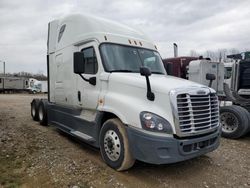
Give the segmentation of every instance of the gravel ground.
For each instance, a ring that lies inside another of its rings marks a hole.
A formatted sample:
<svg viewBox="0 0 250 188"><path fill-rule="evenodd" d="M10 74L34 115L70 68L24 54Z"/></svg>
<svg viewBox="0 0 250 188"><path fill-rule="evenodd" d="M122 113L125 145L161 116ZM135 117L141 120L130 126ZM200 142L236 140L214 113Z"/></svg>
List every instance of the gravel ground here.
<svg viewBox="0 0 250 188"><path fill-rule="evenodd" d="M52 126L46 127L42 126L32 120L30 114L30 103L33 97L45 97L25 94L0 94L0 187L75 187L134 187L200 187L250 187L250 136L237 140L221 139L221 146L215 151L195 159L169 165L149 165L138 161L133 168L125 172L116 172L105 165L100 156L99 151L62 133Z"/></svg>

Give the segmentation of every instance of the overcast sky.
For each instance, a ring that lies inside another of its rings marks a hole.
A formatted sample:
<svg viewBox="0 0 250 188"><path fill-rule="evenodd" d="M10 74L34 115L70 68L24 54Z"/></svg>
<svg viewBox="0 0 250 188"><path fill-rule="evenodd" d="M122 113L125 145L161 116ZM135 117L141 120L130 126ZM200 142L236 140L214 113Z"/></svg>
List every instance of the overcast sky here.
<svg viewBox="0 0 250 188"><path fill-rule="evenodd" d="M156 44L163 58L173 56L172 42L176 42L179 46L179 55L189 55L191 49L201 53L207 50L215 50L225 48L236 48L242 51L250 48L250 0L191 0L187 1L183 0L70 0L66 1L52 0L0 0L0 61L6 61L6 72L17 72L24 71L37 73L39 71L46 74L46 53L47 25L49 21L71 13L90 13L94 15L114 20L134 27L139 28L149 35ZM0 72L2 72L2 63L0 63Z"/></svg>

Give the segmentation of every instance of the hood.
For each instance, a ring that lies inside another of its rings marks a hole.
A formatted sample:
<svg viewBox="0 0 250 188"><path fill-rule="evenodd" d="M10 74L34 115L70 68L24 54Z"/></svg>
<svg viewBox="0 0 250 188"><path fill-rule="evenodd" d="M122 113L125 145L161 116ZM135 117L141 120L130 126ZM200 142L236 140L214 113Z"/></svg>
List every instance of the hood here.
<svg viewBox="0 0 250 188"><path fill-rule="evenodd" d="M202 88L206 87L206 86L193 82L183 79L171 76L155 74L152 74L149 78L151 86L152 91L164 93L169 93L171 90L176 89L190 88L195 87L195 88L200 87L198 88L204 87ZM146 83L146 78L138 73L122 73L119 72L115 73L111 73L109 80L111 83L114 82L120 83L122 85L127 85L146 89L147 88Z"/></svg>

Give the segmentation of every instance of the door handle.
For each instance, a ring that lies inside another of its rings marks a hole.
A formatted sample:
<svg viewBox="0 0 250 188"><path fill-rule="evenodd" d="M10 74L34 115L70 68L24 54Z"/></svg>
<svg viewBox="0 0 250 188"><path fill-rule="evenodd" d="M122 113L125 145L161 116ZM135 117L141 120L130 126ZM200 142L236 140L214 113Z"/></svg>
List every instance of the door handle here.
<svg viewBox="0 0 250 188"><path fill-rule="evenodd" d="M78 101L81 102L81 93L82 92L78 91Z"/></svg>

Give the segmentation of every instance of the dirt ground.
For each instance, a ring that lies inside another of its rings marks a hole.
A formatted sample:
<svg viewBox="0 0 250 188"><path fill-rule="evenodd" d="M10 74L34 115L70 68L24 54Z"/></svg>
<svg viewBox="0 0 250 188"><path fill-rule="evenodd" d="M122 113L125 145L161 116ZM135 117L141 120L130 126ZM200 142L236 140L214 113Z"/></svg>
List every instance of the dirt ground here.
<svg viewBox="0 0 250 188"><path fill-rule="evenodd" d="M101 159L99 151L62 133L55 128L50 126L48 127L40 126L38 122L34 122L31 118L30 113L30 103L33 97L45 97L25 94L0 94L0 187L72 187L76 188L83 187L146 187L206 187L250 187L250 136L237 140L221 139L221 146L215 151L198 158L175 164L158 166L137 162L133 168L125 172L117 172L109 168Z"/></svg>

